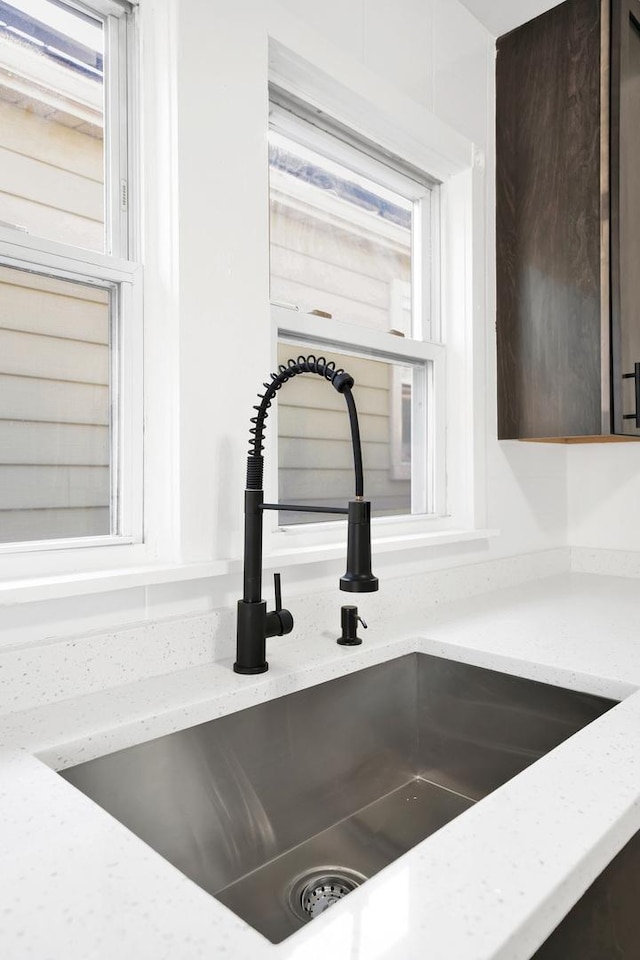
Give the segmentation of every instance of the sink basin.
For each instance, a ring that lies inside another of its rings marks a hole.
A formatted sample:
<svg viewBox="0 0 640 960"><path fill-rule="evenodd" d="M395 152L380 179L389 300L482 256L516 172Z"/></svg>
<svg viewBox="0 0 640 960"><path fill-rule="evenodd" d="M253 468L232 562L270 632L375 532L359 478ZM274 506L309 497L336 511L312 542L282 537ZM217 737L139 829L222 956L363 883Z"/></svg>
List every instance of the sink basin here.
<svg viewBox="0 0 640 960"><path fill-rule="evenodd" d="M613 701L424 654L411 654L65 770L61 775L104 808L178 868L273 942L280 942L368 878L613 706Z"/></svg>

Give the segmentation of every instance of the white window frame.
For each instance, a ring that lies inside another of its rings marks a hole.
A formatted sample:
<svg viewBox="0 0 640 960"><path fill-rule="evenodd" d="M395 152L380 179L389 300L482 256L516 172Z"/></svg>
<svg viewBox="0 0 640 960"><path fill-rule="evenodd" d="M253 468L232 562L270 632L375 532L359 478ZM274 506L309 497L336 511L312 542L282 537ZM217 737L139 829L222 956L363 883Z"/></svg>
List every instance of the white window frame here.
<svg viewBox="0 0 640 960"><path fill-rule="evenodd" d="M390 477L395 480L411 480L413 455L407 459L403 458L402 439L404 386L411 388L411 383L406 376L406 368L393 367L391 385L390 418ZM413 411L411 417L412 422L415 415Z"/></svg>
<svg viewBox="0 0 640 960"><path fill-rule="evenodd" d="M402 368L394 367L392 376L391 393L391 418L390 422L391 434L391 459L390 463L391 477L398 480L404 480L411 479L411 462L402 459L403 387L408 383L402 372ZM390 309L391 327L404 337L411 335L411 289L409 284L399 280L392 281L390 293ZM412 411L412 423L416 413Z"/></svg>
<svg viewBox="0 0 640 960"><path fill-rule="evenodd" d="M444 485L444 457L438 465L435 455L436 442L427 442L427 438L442 442L444 424L442 420L445 394L445 349L443 345L427 341L409 340L334 319L322 318L280 306L272 306L273 338L297 345L291 353L310 352L319 355L323 350L349 353L374 360L386 360L413 366L412 450L417 451L412 461L412 513L402 517L376 517L376 525L413 519L417 516L435 513L443 501ZM329 521L300 525L277 525L277 519L272 528L286 536L338 530L343 521ZM269 475L272 488L278 490L278 458L272 454ZM272 428L277 437L277 408ZM357 383L355 397L357 405Z"/></svg>
<svg viewBox="0 0 640 960"><path fill-rule="evenodd" d="M130 181L138 166L138 144L135 129L136 24L132 4L103 0L94 0L89 4L65 0L66 5L104 20L105 60L109 57L105 93L105 254L31 234L0 224L0 264L64 280L94 285L112 290L110 335L111 349L110 395L113 409L111 455L111 503L112 531L109 535L26 541L0 544L0 579L44 575L58 569L58 559L63 563L69 550L82 551L87 558L102 547L122 547L143 542L143 393L142 268L139 262L138 217L137 201L131 196Z"/></svg>
<svg viewBox="0 0 640 960"><path fill-rule="evenodd" d="M411 511L404 516L375 517L374 527L398 529L398 525L424 518L441 518L446 511L445 396L446 350L438 339L440 331L439 235L440 231L438 182L426 171L417 170L397 158L375 156L380 151L368 141L350 136L350 132L307 113L305 105L291 100L278 89L269 109L270 129L298 144L325 156L412 201L411 274L411 331L403 321L399 336L332 318L318 318L302 311L303 305L272 303L272 342L283 340L297 346L294 352L346 352L367 358L406 363L413 367L412 413L412 462L401 472L411 479ZM272 542L276 549L283 548L283 540L294 538L301 542L334 536L343 523L339 521L322 521L300 525L278 523L285 515L274 515L270 518ZM278 491L278 457L272 456L269 471L270 487ZM277 436L277 413L272 428Z"/></svg>
<svg viewBox="0 0 640 960"><path fill-rule="evenodd" d="M301 116L294 111L306 112L304 103L286 96L282 90L274 87L269 107L269 129L287 137L292 141L325 156L414 202L412 217L412 275L411 280L413 336L415 340L429 340L438 342L440 338L439 262L439 183L435 177L404 162L402 158L389 156L387 161L375 155L375 145L366 138L353 136L340 126L333 130L326 116L313 122L313 115ZM429 294L424 294L424 283L427 276L429 281Z"/></svg>
<svg viewBox="0 0 640 960"><path fill-rule="evenodd" d="M438 329L427 330L432 339L417 341L435 353L437 375L432 390L434 413L432 447L446 452L427 467L432 471L436 509L430 514L375 518L371 529L376 552L484 539L496 533L486 528L486 372L485 368L486 244L485 208L486 194L484 153L433 115L392 94L369 74L334 58L330 70L316 62L312 48L297 51L298 32L284 18L269 36L269 79L271 87L304 104L325 123L335 123L385 153L426 173L440 184L437 209L432 211L428 244L433 260L430 316L440 318ZM278 527L275 511L269 524L265 523L265 565L281 565L343 555L344 521ZM277 457L273 448L268 456L267 496L277 497ZM277 322L272 318L272 363L276 363ZM402 338L387 352L403 357ZM281 317L282 330L294 326ZM277 409L271 431L277 435ZM416 281L411 283L414 295L420 296ZM300 330L300 317L296 318L295 331Z"/></svg>

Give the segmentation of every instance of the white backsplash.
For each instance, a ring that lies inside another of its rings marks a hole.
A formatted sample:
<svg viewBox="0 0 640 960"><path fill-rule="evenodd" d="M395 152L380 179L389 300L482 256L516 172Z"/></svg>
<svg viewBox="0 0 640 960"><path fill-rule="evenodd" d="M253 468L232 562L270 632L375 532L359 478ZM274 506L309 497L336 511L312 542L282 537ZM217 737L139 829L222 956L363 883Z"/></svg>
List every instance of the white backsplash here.
<svg viewBox="0 0 640 960"><path fill-rule="evenodd" d="M640 550L618 550L602 548L580 547L570 547L570 554L571 571L575 572L631 578L640 578Z"/></svg>
<svg viewBox="0 0 640 960"><path fill-rule="evenodd" d="M120 686L233 657L235 648L235 609L225 608L207 613L130 625L125 628L86 633L43 642L5 646L0 653L0 714L6 714ZM326 642L328 633L339 634L340 605L355 602L366 620L374 624L377 618L388 618L393 610L410 615L428 611L441 604L569 571L569 548L550 550L382 581L378 594L352 596L335 590L291 597L289 605L295 619L295 635L301 639L316 635Z"/></svg>

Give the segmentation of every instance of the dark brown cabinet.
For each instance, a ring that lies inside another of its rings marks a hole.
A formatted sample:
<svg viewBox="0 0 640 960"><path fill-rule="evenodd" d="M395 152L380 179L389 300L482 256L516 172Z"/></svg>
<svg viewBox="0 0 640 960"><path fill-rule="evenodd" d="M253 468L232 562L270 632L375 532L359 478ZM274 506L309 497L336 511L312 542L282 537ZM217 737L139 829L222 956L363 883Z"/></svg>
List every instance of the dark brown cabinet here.
<svg viewBox="0 0 640 960"><path fill-rule="evenodd" d="M498 439L532 439L577 442L640 439L640 0L569 0L498 40L496 80Z"/></svg>

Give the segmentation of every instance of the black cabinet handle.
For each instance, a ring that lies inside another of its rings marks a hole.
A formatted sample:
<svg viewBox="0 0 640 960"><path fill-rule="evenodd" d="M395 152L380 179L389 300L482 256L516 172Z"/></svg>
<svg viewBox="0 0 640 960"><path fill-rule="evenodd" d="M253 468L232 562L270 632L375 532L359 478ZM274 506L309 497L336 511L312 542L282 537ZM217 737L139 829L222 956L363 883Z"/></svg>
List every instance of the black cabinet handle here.
<svg viewBox="0 0 640 960"><path fill-rule="evenodd" d="M634 365L634 372L631 373L623 374L623 379L634 379L635 383L635 413L631 414L624 414L622 419L627 420L631 419L635 420L635 427L640 430L640 362L636 362Z"/></svg>

